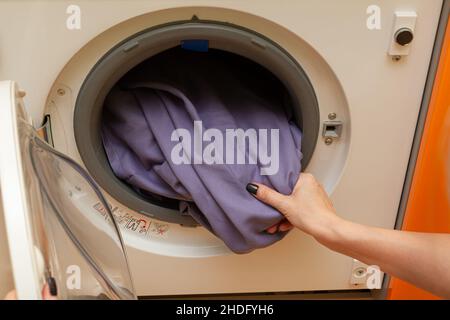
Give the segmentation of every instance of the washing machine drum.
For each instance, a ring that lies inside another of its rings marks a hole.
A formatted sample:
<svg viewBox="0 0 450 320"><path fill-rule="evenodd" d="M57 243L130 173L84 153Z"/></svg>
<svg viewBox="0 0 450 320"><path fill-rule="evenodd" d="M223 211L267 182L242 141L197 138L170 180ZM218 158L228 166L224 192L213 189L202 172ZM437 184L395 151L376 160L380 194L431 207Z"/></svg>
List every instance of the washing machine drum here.
<svg viewBox="0 0 450 320"><path fill-rule="evenodd" d="M286 90L279 80L266 70L248 59L222 51L195 52L178 47L162 53L137 66L118 82L106 98L102 118L102 138L109 162L115 174L142 195L152 195L179 200L180 211L189 215L218 236L235 252L247 252L252 249L266 246L282 238L283 233L269 234L264 230L281 221L282 216L272 208L258 201L245 190L247 183L257 181L286 194L291 192L297 180L301 164L301 131L294 122L294 118Z"/></svg>
<svg viewBox="0 0 450 320"><path fill-rule="evenodd" d="M85 165L97 182L112 196L130 208L158 219L185 225L201 224L222 239L231 250L240 253L267 246L283 238L283 233L269 234L264 231L284 218L277 211L253 198L246 190L248 182L260 182L286 194L292 191L302 165L306 166L313 152L318 133L319 119L317 101L311 85L304 71L286 52L269 40L242 28L209 22L184 22L179 24L157 27L131 37L106 54L91 71L80 90L75 107L74 119L75 139Z"/></svg>

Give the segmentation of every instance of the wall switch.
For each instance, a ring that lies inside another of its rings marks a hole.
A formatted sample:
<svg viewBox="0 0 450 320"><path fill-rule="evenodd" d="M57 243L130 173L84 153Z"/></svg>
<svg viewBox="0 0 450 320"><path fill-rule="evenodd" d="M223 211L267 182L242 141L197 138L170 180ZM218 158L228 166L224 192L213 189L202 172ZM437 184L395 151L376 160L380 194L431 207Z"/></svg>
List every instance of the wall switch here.
<svg viewBox="0 0 450 320"><path fill-rule="evenodd" d="M394 25L392 33L390 40L390 44L388 54L392 56L404 56L409 55L412 45L414 41L415 31L417 16L416 12L412 11L400 11L395 13L395 18Z"/></svg>

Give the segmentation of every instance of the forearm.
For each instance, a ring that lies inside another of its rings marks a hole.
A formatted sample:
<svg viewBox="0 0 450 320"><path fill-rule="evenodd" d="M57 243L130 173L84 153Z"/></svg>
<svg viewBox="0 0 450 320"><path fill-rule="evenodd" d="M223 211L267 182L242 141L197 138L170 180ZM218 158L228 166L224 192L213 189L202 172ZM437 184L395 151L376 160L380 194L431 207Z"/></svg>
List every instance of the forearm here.
<svg viewBox="0 0 450 320"><path fill-rule="evenodd" d="M369 265L378 265L384 272L409 282L415 285L450 299L450 234L428 234L396 231L364 226L337 218L330 225L327 232L321 232L315 236L317 240L333 250L355 258Z"/></svg>
<svg viewBox="0 0 450 320"><path fill-rule="evenodd" d="M436 294L450 299L450 234L424 234L398 231L369 227L346 221L336 215L332 204L325 191L318 181L310 174L301 173L296 185L290 195L281 194L263 185L251 184L247 185L247 190L260 200L278 210L292 225L316 238L319 242L333 250L355 258L367 264L379 266L384 272L402 279Z"/></svg>

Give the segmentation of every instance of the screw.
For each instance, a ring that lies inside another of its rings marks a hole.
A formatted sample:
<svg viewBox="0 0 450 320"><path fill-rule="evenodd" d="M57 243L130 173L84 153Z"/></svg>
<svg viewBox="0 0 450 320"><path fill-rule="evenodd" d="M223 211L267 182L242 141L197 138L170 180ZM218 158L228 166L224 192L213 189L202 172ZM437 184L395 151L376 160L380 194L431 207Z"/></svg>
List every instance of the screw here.
<svg viewBox="0 0 450 320"><path fill-rule="evenodd" d="M331 137L327 137L326 139L325 137L325 144L327 145L331 145L333 143L333 139Z"/></svg>
<svg viewBox="0 0 450 320"><path fill-rule="evenodd" d="M392 60L395 62L397 62L401 60L403 58L399 55L396 55L392 57Z"/></svg>
<svg viewBox="0 0 450 320"><path fill-rule="evenodd" d="M57 94L61 96L65 95L65 93L66 93L64 89L60 88L57 90Z"/></svg>
<svg viewBox="0 0 450 320"><path fill-rule="evenodd" d="M361 267L359 268L355 270L354 269L354 273L355 277L359 277L358 278L362 277L366 275L366 271L365 268Z"/></svg>
<svg viewBox="0 0 450 320"><path fill-rule="evenodd" d="M335 120L337 117L336 113L331 113L328 115L328 119L331 120Z"/></svg>

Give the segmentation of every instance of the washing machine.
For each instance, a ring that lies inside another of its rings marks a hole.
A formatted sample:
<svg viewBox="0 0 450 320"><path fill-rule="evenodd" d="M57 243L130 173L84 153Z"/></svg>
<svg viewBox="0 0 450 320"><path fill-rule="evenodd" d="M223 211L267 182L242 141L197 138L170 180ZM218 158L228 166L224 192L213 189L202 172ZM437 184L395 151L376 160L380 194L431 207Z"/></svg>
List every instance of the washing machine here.
<svg viewBox="0 0 450 320"><path fill-rule="evenodd" d="M22 1L1 3L0 102L2 117L2 185L3 205L16 287L21 298L39 298L41 283L51 278L65 297L87 296L121 298L140 296L165 296L219 294L367 291L368 283L357 279L361 262L331 251L297 229L272 246L241 255L232 253L222 241L160 199L150 199L137 193L116 177L108 163L101 139L102 106L107 93L128 71L161 52L184 44L207 43L207 50L220 50L247 58L267 69L286 87L297 124L302 130L303 170L315 175L330 195L339 215L351 221L389 229L394 228L442 6L442 0L405 0L373 1L359 0L273 1L138 0L132 1ZM81 286L74 277L81 270Z"/></svg>

